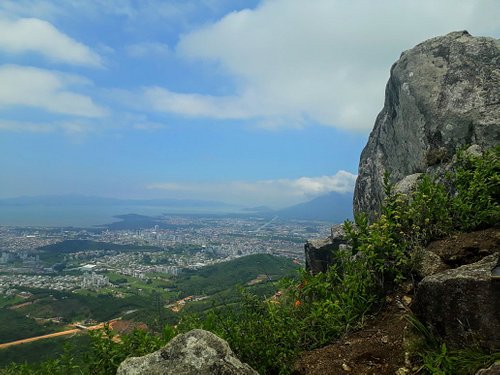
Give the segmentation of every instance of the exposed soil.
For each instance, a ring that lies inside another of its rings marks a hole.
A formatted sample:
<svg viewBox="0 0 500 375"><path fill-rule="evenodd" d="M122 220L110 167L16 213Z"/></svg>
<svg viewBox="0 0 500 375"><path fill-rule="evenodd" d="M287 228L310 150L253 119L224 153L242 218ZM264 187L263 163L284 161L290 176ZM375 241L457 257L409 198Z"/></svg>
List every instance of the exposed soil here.
<svg viewBox="0 0 500 375"><path fill-rule="evenodd" d="M459 233L444 239L434 241L428 245L427 249L435 253L440 256L444 263L453 268L463 265L473 263L479 261L484 257L500 251L500 227L494 227L483 230L476 231L468 233Z"/></svg>
<svg viewBox="0 0 500 375"><path fill-rule="evenodd" d="M121 320L115 320L111 322L110 323L110 328L117 334L128 334L135 330L136 329L147 331L148 329L147 325L144 323L137 322L129 320L123 320L119 319Z"/></svg>
<svg viewBox="0 0 500 375"><path fill-rule="evenodd" d="M349 334L330 345L320 349L304 353L296 364L294 373L298 375L345 375L349 373L359 375L384 375L395 374L398 369L405 366L405 358L403 346L403 341L408 323L405 317L407 310L406 305L412 300L408 297L403 297L399 294L387 298L387 305L377 316L369 320L363 329Z"/></svg>
<svg viewBox="0 0 500 375"><path fill-rule="evenodd" d="M350 333L328 346L312 351L303 353L295 365L295 375L344 375L348 374L367 375L412 374L408 367L412 366L405 362L405 349L403 343L406 334L408 336L409 324L404 316L408 314L408 306L411 302L411 297L398 293L387 298L387 304L378 315L367 321L365 326L361 330ZM472 232L456 234L444 239L432 242L427 249L439 255L450 268L479 261L485 256L500 251L500 227Z"/></svg>

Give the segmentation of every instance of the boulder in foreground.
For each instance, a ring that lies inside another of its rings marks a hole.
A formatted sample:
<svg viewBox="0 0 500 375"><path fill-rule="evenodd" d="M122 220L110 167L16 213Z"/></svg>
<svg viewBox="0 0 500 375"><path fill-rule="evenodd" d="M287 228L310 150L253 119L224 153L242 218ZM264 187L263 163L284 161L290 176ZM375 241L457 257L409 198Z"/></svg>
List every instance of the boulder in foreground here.
<svg viewBox="0 0 500 375"><path fill-rule="evenodd" d="M122 362L117 371L117 375L186 375L259 375L252 368L235 357L227 342L208 331L197 329L177 336L163 348L153 353L140 357L129 358Z"/></svg>

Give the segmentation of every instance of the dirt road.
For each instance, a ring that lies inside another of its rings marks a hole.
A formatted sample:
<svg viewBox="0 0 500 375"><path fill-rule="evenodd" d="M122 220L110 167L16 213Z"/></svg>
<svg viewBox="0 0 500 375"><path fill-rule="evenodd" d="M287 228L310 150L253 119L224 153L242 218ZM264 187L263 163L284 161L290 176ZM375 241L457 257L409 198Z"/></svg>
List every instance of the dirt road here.
<svg viewBox="0 0 500 375"><path fill-rule="evenodd" d="M10 342L6 343L0 344L0 349L3 349L12 346L28 343L36 341L45 339L58 337L66 335L74 334L79 333L86 330L94 330L98 329L103 328L106 323L100 323L93 326L88 327L85 329L77 329L77 328L59 332L23 339ZM107 322L110 324L118 319Z"/></svg>

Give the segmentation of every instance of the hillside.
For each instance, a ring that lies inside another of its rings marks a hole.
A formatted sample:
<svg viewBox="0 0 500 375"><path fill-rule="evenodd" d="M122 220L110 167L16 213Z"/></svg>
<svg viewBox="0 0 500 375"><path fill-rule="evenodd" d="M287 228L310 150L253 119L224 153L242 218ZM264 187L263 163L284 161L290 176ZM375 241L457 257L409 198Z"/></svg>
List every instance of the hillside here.
<svg viewBox="0 0 500 375"><path fill-rule="evenodd" d="M19 300L13 297L0 310L0 315L12 324L2 326L0 330L0 344L20 339L67 329L67 323L89 319L99 322L110 320L126 314L126 318L147 322L151 329L154 329L158 319L174 324L186 314L204 312L215 306L241 301L241 296L237 289L239 286L258 295L274 295L277 285L273 282L287 276L293 276L298 266L290 260L265 254L256 254L204 267L197 270L189 270L170 281L164 280L162 285L155 280L150 286L143 280L120 276L120 281L124 295L119 298L104 291L100 293L73 293L34 289L28 290L33 297ZM41 341L0 350L0 366L6 366L10 361L35 363L52 358L61 353L65 343L75 342L79 345L89 345L89 339L74 339L61 338ZM167 308L158 316L158 295L152 287L168 287L169 292L160 298L164 304L168 305L181 298L192 295L205 296L203 300L188 303L180 313L175 314ZM70 242L67 248L75 251L90 243ZM58 317L63 323L50 323L52 317ZM53 251L60 251L60 246L47 248ZM91 244L101 249L100 242ZM115 250L123 250L119 245ZM83 347L78 351L85 352Z"/></svg>

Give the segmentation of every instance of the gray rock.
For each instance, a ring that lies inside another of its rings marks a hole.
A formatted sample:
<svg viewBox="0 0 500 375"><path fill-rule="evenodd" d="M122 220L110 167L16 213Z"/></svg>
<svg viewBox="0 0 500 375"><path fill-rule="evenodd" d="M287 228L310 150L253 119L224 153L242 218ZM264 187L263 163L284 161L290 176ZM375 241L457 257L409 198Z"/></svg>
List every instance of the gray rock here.
<svg viewBox="0 0 500 375"><path fill-rule="evenodd" d="M347 243L346 234L343 228L343 225L334 225L331 229L331 236L324 239L320 239L308 240L305 245L305 250L306 270L315 274L319 272L326 272L326 271L330 265L336 262L338 255L339 248L344 250L344 247Z"/></svg>
<svg viewBox="0 0 500 375"><path fill-rule="evenodd" d="M405 177L397 183L395 184L394 188L394 192L406 195L408 195L415 191L418 184L422 175L422 173L414 173L416 174L409 175Z"/></svg>
<svg viewBox="0 0 500 375"><path fill-rule="evenodd" d="M488 368L479 370L476 374L477 375L500 375L500 362L496 362L489 367Z"/></svg>
<svg viewBox="0 0 500 375"><path fill-rule="evenodd" d="M129 358L122 362L117 371L117 375L202 375L259 375L256 371L236 358L226 341L207 331L197 329L177 336L163 348L153 353L140 357Z"/></svg>
<svg viewBox="0 0 500 375"><path fill-rule="evenodd" d="M480 146L476 145L473 145L466 149L465 154L476 157L480 157L484 154L483 153Z"/></svg>
<svg viewBox="0 0 500 375"><path fill-rule="evenodd" d="M486 257L478 262L442 272L425 278L419 283L412 309L420 320L432 326L450 347L461 347L474 345L493 350L500 348L500 281L491 279L491 271L498 261L499 255L495 254Z"/></svg>
<svg viewBox="0 0 500 375"><path fill-rule="evenodd" d="M417 276L423 279L424 278L446 270L449 268L443 261L440 256L429 250L423 249L418 255L419 258L415 269Z"/></svg>
<svg viewBox="0 0 500 375"><path fill-rule="evenodd" d="M456 149L471 144L478 145L476 151L500 144L500 57L500 41L496 39L470 36L465 30L430 39L403 53L398 61L392 66L390 78L387 84L384 107L378 116L368 142L361 155L354 197L354 212L366 212L372 218L377 216L384 197L383 178L385 171L389 171L391 181L395 183L410 175L425 172L441 173L448 168Z"/></svg>

